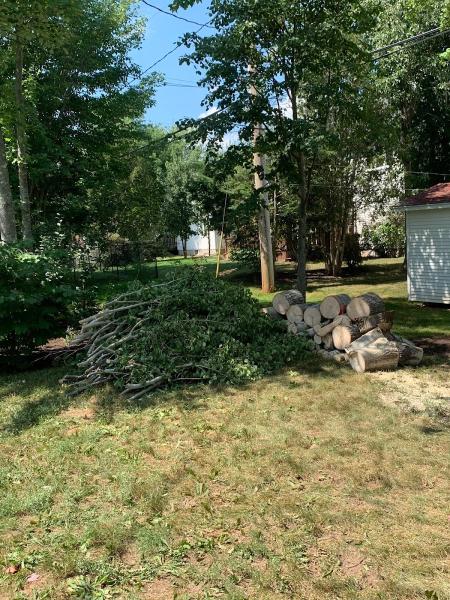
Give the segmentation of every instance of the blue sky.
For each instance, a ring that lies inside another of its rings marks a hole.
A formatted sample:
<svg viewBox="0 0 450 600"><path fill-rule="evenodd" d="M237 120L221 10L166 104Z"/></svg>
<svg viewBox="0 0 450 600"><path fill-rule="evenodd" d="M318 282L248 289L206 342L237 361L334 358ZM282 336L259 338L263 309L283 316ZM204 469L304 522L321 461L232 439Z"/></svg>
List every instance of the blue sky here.
<svg viewBox="0 0 450 600"><path fill-rule="evenodd" d="M145 39L140 50L134 52L132 57L144 70L171 49L183 34L198 29L198 27L161 13L147 6L141 2L138 11L147 18L147 25ZM159 88L156 97L156 105L148 111L146 117L147 121L167 127L182 117L198 117L205 109L200 106L205 94L205 89L190 87L168 87ZM180 66L177 61L186 51L186 47L181 47L153 69L164 74L168 82L173 84L194 85L198 78L193 67L184 65ZM207 11L208 2L205 1L185 11L179 11L179 15L201 23L209 21ZM159 0L153 0L153 4L168 11L168 4Z"/></svg>

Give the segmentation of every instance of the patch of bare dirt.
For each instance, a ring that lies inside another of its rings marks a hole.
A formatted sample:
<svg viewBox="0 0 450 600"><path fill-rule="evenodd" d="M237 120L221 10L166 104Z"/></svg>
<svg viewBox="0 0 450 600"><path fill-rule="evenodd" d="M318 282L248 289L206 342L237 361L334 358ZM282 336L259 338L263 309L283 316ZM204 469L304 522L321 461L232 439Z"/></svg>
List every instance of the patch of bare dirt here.
<svg viewBox="0 0 450 600"><path fill-rule="evenodd" d="M399 369L398 371L392 372L378 372L370 374L372 379L382 384L382 390L380 394L380 399L389 406L395 406L415 412L423 412L428 409L441 405L448 405L450 408L450 368L449 371L449 379L440 381L433 371L416 370L408 369Z"/></svg>
<svg viewBox="0 0 450 600"><path fill-rule="evenodd" d="M73 407L64 412L63 416L68 419L79 420L77 419L92 420L94 417L94 409L91 407L85 407L81 408Z"/></svg>
<svg viewBox="0 0 450 600"><path fill-rule="evenodd" d="M158 579L146 584L145 584L141 593L141 598L147 600L174 600L174 586L167 580L162 579Z"/></svg>
<svg viewBox="0 0 450 600"><path fill-rule="evenodd" d="M415 341L414 343L418 346L423 348L426 354L444 356L450 358L450 337L443 337L439 338L423 338Z"/></svg>
<svg viewBox="0 0 450 600"><path fill-rule="evenodd" d="M372 587L380 580L374 569L370 568L366 559L359 549L353 546L349 546L342 554L340 558L341 562L340 567L340 572L346 577L351 577L357 579L365 587Z"/></svg>

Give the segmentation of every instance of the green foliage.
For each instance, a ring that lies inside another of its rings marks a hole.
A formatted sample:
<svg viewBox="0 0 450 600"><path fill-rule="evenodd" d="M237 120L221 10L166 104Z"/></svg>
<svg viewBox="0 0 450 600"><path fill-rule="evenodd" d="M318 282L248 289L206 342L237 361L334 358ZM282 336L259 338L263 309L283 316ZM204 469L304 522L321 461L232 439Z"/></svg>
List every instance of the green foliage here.
<svg viewBox="0 0 450 600"><path fill-rule="evenodd" d="M345 239L344 249L344 253L343 257L347 264L350 270L354 270L362 264L362 260L361 251L359 240L359 235L355 234L346 234Z"/></svg>
<svg viewBox="0 0 450 600"><path fill-rule="evenodd" d="M230 255L231 260L241 263L255 270L258 269L260 262L260 255L257 247L237 247L232 249Z"/></svg>
<svg viewBox="0 0 450 600"><path fill-rule="evenodd" d="M175 384L179 382L242 383L256 378L303 359L310 348L310 342L298 337L289 336L279 322L268 320L261 312L257 301L251 297L250 291L215 278L202 268L187 268L178 273L172 282L154 286L140 287L106 306L105 310L89 322L88 333L82 330L81 338L87 334L93 337L93 351L83 366L94 361L97 366L96 374L102 373L121 390L142 389ZM96 327L100 328L103 336L108 329L113 332L104 340L105 350L109 357L105 370L104 354L95 339ZM77 380L77 385L81 391L89 387L92 370L89 370L83 381Z"/></svg>
<svg viewBox="0 0 450 600"><path fill-rule="evenodd" d="M405 236L404 223L396 221L388 221L371 228L364 228L362 236L362 243L365 248L373 249L379 253L382 257L398 257L403 255L405 250Z"/></svg>
<svg viewBox="0 0 450 600"><path fill-rule="evenodd" d="M53 338L64 335L68 324L80 317L80 308L83 303L84 292L67 283L68 263L68 253L60 248L44 249L36 253L25 251L16 246L0 246L0 352L4 352L8 355L29 351Z"/></svg>

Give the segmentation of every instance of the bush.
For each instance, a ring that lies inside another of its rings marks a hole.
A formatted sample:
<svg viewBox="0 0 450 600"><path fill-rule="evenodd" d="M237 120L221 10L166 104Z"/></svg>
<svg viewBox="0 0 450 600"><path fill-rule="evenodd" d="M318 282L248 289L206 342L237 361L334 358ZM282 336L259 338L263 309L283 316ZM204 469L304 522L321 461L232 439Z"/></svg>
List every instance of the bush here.
<svg viewBox="0 0 450 600"><path fill-rule="evenodd" d="M343 257L351 271L359 267L362 263L361 248L360 249L359 234L347 234L345 238L344 253Z"/></svg>
<svg viewBox="0 0 450 600"><path fill-rule="evenodd" d="M25 251L16 246L0 246L0 353L11 355L29 352L37 346L65 333L67 325L77 320L82 292L67 283L69 259L67 254L64 250L57 248L42 250L36 253Z"/></svg>
<svg viewBox="0 0 450 600"><path fill-rule="evenodd" d="M259 250L254 247L241 247L237 248L232 248L230 255L230 260L238 262L254 270L258 270L260 263L260 257Z"/></svg>
<svg viewBox="0 0 450 600"><path fill-rule="evenodd" d="M372 228L364 228L362 235L362 243L364 248L374 250L383 257L392 258L402 256L405 250L405 234L403 220L395 218L384 223Z"/></svg>

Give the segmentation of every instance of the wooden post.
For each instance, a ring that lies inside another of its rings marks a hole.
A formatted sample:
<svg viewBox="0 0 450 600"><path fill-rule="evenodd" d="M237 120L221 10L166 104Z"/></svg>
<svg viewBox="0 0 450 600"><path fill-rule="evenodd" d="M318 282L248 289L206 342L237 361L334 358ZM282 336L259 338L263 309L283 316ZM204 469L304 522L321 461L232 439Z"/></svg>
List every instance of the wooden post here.
<svg viewBox="0 0 450 600"><path fill-rule="evenodd" d="M261 200L258 218L258 228L260 247L261 275L261 288L264 293L275 291L275 281L274 258L271 230L268 193L263 191L259 194ZM265 161L264 155L254 151L253 160L253 164L255 168L254 184L256 191L263 190L268 186L264 175ZM259 138L262 134L262 128L261 124L256 124L254 128L253 142L255 147ZM257 97L257 90L252 84L249 91L252 96ZM249 66L249 73L255 73L253 66Z"/></svg>

